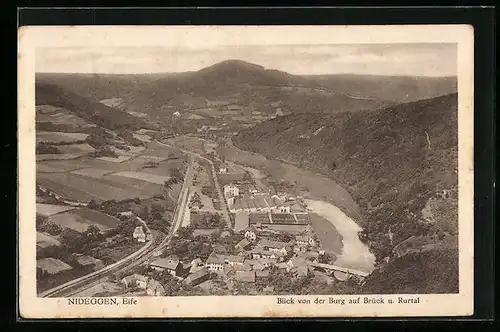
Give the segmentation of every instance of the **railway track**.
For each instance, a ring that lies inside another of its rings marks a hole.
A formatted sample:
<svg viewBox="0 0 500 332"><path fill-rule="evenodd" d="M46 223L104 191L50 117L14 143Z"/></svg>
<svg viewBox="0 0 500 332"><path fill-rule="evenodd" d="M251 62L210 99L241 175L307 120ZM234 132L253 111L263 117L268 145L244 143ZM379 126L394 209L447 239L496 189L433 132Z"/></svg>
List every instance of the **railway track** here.
<svg viewBox="0 0 500 332"><path fill-rule="evenodd" d="M46 291L38 295L41 297L67 297L72 296L82 291L105 281L110 275L121 272L125 272L148 261L152 257L154 253L164 248L174 236L176 231L181 227L185 210L188 204L188 184L191 178L193 161L191 158L183 183L174 214L172 227L166 236L162 233L156 231L153 239L140 249L124 259L107 267Z"/></svg>

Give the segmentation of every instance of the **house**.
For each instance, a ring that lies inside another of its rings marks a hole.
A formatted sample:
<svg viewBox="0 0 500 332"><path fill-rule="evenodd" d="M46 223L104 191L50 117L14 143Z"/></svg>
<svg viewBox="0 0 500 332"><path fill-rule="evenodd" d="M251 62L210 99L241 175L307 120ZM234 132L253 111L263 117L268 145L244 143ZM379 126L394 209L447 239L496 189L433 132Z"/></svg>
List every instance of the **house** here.
<svg viewBox="0 0 500 332"><path fill-rule="evenodd" d="M225 185L224 188L224 195L226 198L230 197L239 196L240 190L239 192L239 188L235 185Z"/></svg>
<svg viewBox="0 0 500 332"><path fill-rule="evenodd" d="M146 235L143 230L143 227L141 226L137 226L134 230L133 234L133 238L137 240L139 242L145 242L146 240Z"/></svg>
<svg viewBox="0 0 500 332"><path fill-rule="evenodd" d="M161 272L166 271L171 274L171 275L176 276L182 273L182 265L179 260L175 257L170 257L168 258L161 258L154 261L149 264L150 268L157 271Z"/></svg>
<svg viewBox="0 0 500 332"><path fill-rule="evenodd" d="M307 236L302 235L298 235L295 237L296 245L301 246L308 246L309 244L309 237Z"/></svg>
<svg viewBox="0 0 500 332"><path fill-rule="evenodd" d="M235 249L239 251L242 251L250 245L250 240L249 240L246 238L244 238L235 245Z"/></svg>
<svg viewBox="0 0 500 332"><path fill-rule="evenodd" d="M255 272L253 271L236 271L236 280L242 282L254 283L255 281Z"/></svg>
<svg viewBox="0 0 500 332"><path fill-rule="evenodd" d="M201 284L201 283L210 279L210 274L207 268L205 267L204 267L199 270L189 275L183 282L189 285L195 286Z"/></svg>
<svg viewBox="0 0 500 332"><path fill-rule="evenodd" d="M244 263L244 259L246 259L242 256L232 255L220 255L223 259L225 264L229 264L231 266L241 265Z"/></svg>
<svg viewBox="0 0 500 332"><path fill-rule="evenodd" d="M205 266L205 265L200 258L193 259L190 263L191 266L189 270L189 273L192 274L204 268Z"/></svg>
<svg viewBox="0 0 500 332"><path fill-rule="evenodd" d="M253 270L256 271L261 271L265 269L266 267L265 265L258 261L256 261L256 263L252 265Z"/></svg>
<svg viewBox="0 0 500 332"><path fill-rule="evenodd" d="M278 252L282 254L283 255L287 255L291 250L291 244L285 242L277 241L266 239L261 239L258 244L258 246L264 248L262 249L267 250L273 252Z"/></svg>
<svg viewBox="0 0 500 332"><path fill-rule="evenodd" d="M89 269L95 271L102 269L105 265L104 264L101 260L95 258L87 255L77 254L73 254L73 257L76 263L80 266L86 269Z"/></svg>
<svg viewBox="0 0 500 332"><path fill-rule="evenodd" d="M279 252L273 252L259 248L256 248L250 251L250 257L257 260L262 259L278 260L283 255Z"/></svg>
<svg viewBox="0 0 500 332"><path fill-rule="evenodd" d="M271 266L277 263L277 259L272 257L264 257L259 260L259 263L266 268Z"/></svg>
<svg viewBox="0 0 500 332"><path fill-rule="evenodd" d="M274 212L279 213L290 213L291 209L290 205L281 205L274 209Z"/></svg>
<svg viewBox="0 0 500 332"><path fill-rule="evenodd" d="M146 289L147 285L148 277L138 274L134 274L124 277L121 281L122 285L126 288L132 288L137 287L142 289Z"/></svg>
<svg viewBox="0 0 500 332"><path fill-rule="evenodd" d="M221 164L219 167L219 173L223 174L228 173L228 169L227 165Z"/></svg>
<svg viewBox="0 0 500 332"><path fill-rule="evenodd" d="M134 215L132 211L125 211L123 212L119 212L118 215L123 216L130 217Z"/></svg>
<svg viewBox="0 0 500 332"><path fill-rule="evenodd" d="M174 114L172 115L177 117L181 115L180 112L176 111L173 113Z"/></svg>
<svg viewBox="0 0 500 332"><path fill-rule="evenodd" d="M212 252L205 262L205 265L209 271L215 272L219 272L223 270L225 263L224 258L220 255L219 255L214 252Z"/></svg>
<svg viewBox="0 0 500 332"><path fill-rule="evenodd" d="M231 212L236 213L244 211L252 213L263 212L270 212L274 210L277 206L273 199L268 194L264 193L258 193L254 194L243 194L235 198L234 205L230 207Z"/></svg>
<svg viewBox="0 0 500 332"><path fill-rule="evenodd" d="M245 238L246 238L251 241L255 241L257 238L258 232L255 226L251 225L246 229L244 234Z"/></svg>
<svg viewBox="0 0 500 332"><path fill-rule="evenodd" d="M166 293L164 288L162 284L156 280L151 278L147 281L146 288L146 294L150 296L165 296Z"/></svg>

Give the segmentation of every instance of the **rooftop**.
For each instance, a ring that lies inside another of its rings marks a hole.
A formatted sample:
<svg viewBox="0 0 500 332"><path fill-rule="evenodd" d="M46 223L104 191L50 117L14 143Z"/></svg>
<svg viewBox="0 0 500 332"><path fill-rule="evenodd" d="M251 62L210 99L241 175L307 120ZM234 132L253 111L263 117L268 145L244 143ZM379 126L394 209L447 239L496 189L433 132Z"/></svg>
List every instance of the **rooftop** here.
<svg viewBox="0 0 500 332"><path fill-rule="evenodd" d="M153 266L167 269L171 270L175 270L178 266L180 264L179 260L171 258L160 258L150 263L150 266Z"/></svg>
<svg viewBox="0 0 500 332"><path fill-rule="evenodd" d="M236 278L238 281L247 282L255 282L255 272L253 271L236 271Z"/></svg>

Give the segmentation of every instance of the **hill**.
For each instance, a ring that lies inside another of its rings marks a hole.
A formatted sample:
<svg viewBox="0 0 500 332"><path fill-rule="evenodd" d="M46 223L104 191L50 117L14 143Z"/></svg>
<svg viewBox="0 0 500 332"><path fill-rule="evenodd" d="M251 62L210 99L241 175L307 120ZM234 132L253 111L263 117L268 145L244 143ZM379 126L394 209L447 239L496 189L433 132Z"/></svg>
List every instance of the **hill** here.
<svg viewBox="0 0 500 332"><path fill-rule="evenodd" d="M294 114L268 121L247 130L242 131L232 140L239 148L261 154L271 159L278 159L305 169L325 174L349 191L362 210L363 218L357 222L364 228L359 237L368 243L379 263L392 258L394 247L412 236L437 236L441 238L455 235L457 231L457 152L458 141L457 124L457 94L450 94L445 96L399 105L382 110L362 113L358 112L345 112L338 114ZM425 221L425 210L430 204L436 215L442 214L448 216L429 222ZM444 189L446 198L441 197Z"/></svg>
<svg viewBox="0 0 500 332"><path fill-rule="evenodd" d="M308 76L309 79L313 80L326 89L350 95L367 97L371 97L383 100L388 100L399 103L403 103L427 99L457 92L457 77L423 77L393 76L336 74L337 75L326 75Z"/></svg>
<svg viewBox="0 0 500 332"><path fill-rule="evenodd" d="M67 89L63 88L58 85L48 83L36 82L36 105L50 105L64 108L82 118L98 125L112 130L125 129L137 129L149 127L150 125L139 119L129 114L103 104L92 99L83 97Z"/></svg>
<svg viewBox="0 0 500 332"><path fill-rule="evenodd" d="M327 89L317 80L263 67L258 65L238 60L227 60L194 72L171 74L137 75L71 74L37 74L37 82L44 83L57 84L82 96L98 101L107 99L120 98L119 106L122 110L134 112L143 112L156 119L160 113L168 117L176 110L193 110L216 106L209 115L216 115L218 104L234 104L267 114L275 113L277 107L290 112L323 112L352 111L373 109L393 104L389 101L376 98L351 97L346 94ZM275 104L280 106L270 106Z"/></svg>

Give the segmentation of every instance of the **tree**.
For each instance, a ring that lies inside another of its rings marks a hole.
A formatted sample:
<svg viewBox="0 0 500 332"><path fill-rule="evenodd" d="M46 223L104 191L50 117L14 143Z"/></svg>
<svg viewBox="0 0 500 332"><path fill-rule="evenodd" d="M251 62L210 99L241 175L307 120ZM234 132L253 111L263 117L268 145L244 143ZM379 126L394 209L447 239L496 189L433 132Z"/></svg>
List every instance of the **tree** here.
<svg viewBox="0 0 500 332"><path fill-rule="evenodd" d="M182 182L184 177L178 168L172 167L174 168L170 168L169 173L170 171L170 176L174 179L175 179L177 183L180 182Z"/></svg>

